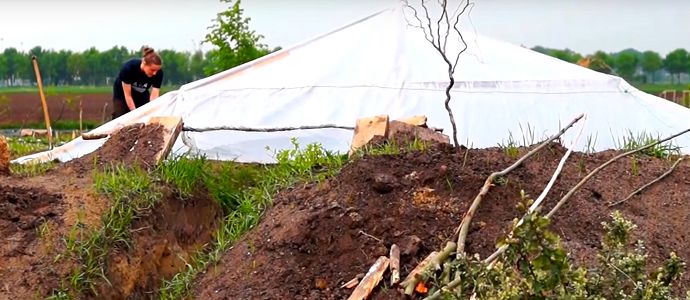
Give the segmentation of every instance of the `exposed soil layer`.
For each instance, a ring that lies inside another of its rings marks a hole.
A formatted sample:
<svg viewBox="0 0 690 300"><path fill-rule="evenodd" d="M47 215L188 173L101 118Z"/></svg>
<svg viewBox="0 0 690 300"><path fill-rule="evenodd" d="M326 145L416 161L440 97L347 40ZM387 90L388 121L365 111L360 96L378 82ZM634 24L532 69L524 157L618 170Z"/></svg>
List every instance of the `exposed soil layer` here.
<svg viewBox="0 0 690 300"><path fill-rule="evenodd" d="M137 165L150 170L155 164L155 156L163 146L163 128L159 125L136 124L113 134L101 148L90 154L60 165L41 176L25 177L0 175L0 233L4 241L0 246L0 299L23 299L44 298L50 295L52 291L70 286L69 277L79 259L68 254L65 239L74 228L87 234L102 227L102 217L112 204L108 198L95 192L92 172L114 164L129 166ZM99 296L82 295L86 298L103 299L148 299L154 295L164 279L168 279L185 268L191 254L210 241L212 232L216 230L222 217L222 209L205 191L200 191L188 199L183 199L171 188L162 185L162 199L153 207L138 214L132 224L130 230L131 241L128 247L120 243L108 252L105 274L112 286L104 283L97 285Z"/></svg>
<svg viewBox="0 0 690 300"><path fill-rule="evenodd" d="M339 286L367 270L379 256L387 254L392 243L401 247L401 274L405 277L417 263L432 251L441 248L459 224L462 216L490 173L504 169L518 159L501 149L455 150L448 146L436 145L427 151L396 155L366 156L349 163L338 176L322 183L304 185L279 193L257 227L249 233L228 252L217 266L210 267L195 283L196 299L346 299L352 291ZM666 171L673 162L649 157L627 158L614 162L588 182L553 217L552 228L559 236L577 264L591 264L599 248L603 230L600 222L608 220L611 212L616 208L638 226L634 236L645 241L649 255L650 269L655 268L674 249L684 261L690 261L690 251L686 246L690 241L686 225L690 220L690 165L686 160L669 176L622 204L609 209L608 204L624 198L633 191ZM513 219L519 216L515 206L520 198L520 189L535 198L541 193L566 150L555 142L491 188L472 223L467 243L467 252L485 257L495 250L496 241L506 233ZM573 153L546 199L545 209L549 209L586 174L618 153L612 150L593 154ZM371 299L403 299L397 288L376 289ZM676 289L687 290L690 286L690 277L685 273ZM527 149L520 149L521 156Z"/></svg>

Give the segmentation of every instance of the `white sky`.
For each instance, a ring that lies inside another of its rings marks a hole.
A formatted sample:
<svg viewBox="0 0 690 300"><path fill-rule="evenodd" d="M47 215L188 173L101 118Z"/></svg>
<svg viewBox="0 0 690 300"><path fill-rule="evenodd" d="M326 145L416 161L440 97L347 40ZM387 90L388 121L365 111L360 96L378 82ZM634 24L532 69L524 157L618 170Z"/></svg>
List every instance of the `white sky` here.
<svg viewBox="0 0 690 300"><path fill-rule="evenodd" d="M144 43L159 49L193 50L198 47L215 15L229 5L216 0L115 0L0 0L0 51L9 46L25 51L37 45L50 49L67 49L82 51L92 46L102 50L121 45L138 50ZM538 45L554 48L569 48L586 55L600 49L609 52L632 48L640 50L655 50L663 55L677 48L690 49L690 1L680 0L567 0L473 0L476 4L470 16L479 33L516 44L530 47ZM264 42L271 46L285 47L346 24L397 2L397 0L243 0L245 15L252 18L250 27L265 36Z"/></svg>

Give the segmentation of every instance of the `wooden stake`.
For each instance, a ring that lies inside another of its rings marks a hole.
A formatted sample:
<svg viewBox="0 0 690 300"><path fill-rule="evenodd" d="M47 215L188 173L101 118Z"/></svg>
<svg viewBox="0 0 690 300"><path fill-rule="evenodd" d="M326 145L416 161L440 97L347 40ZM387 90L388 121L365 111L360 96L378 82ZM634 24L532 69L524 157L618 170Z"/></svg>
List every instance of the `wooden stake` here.
<svg viewBox="0 0 690 300"><path fill-rule="evenodd" d="M363 279L360 283L355 289L351 295L347 300L362 300L366 299L381 280L385 271L389 265L389 259L384 256L380 256L377 260L371 267Z"/></svg>
<svg viewBox="0 0 690 300"><path fill-rule="evenodd" d="M83 109L82 100L80 97L79 102L79 130L80 134L83 133Z"/></svg>
<svg viewBox="0 0 690 300"><path fill-rule="evenodd" d="M394 286L399 282L400 278L400 251L399 247L395 244L394 243L391 247L390 252L390 267L391 275L390 282L391 286Z"/></svg>
<svg viewBox="0 0 690 300"><path fill-rule="evenodd" d="M44 116L47 132L49 145L49 149L52 149L53 142L52 135L52 130L47 104L43 90L42 81L37 60L35 54L32 58L33 67L34 69L36 78L43 109Z"/></svg>

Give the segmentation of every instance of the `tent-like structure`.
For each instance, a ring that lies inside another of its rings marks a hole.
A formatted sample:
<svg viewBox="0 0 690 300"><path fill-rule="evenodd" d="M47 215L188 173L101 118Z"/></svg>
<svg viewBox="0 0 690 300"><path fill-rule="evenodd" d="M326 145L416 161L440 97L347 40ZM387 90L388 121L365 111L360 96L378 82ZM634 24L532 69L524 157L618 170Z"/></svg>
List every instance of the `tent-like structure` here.
<svg viewBox="0 0 690 300"><path fill-rule="evenodd" d="M443 103L448 82L447 66L418 27L410 26L410 14L399 6L379 12L320 36L210 77L187 84L134 111L95 129L93 133L106 132L123 124L146 121L153 116L173 115L182 117L186 127L201 128L222 126L260 128L292 127L328 124L353 127L357 118L385 114L393 119L417 115L426 115L430 126L444 129L444 133L452 135L451 125ZM452 92L451 107L455 115L460 143L476 148L493 147L512 138L519 143L537 142L554 133L582 112L587 116L582 140L575 150L584 150L586 141L593 140L588 146L598 151L617 147L617 143L632 132L666 136L690 126L690 109L639 91L618 77L600 73L541 54L522 47L489 38L469 30L462 33L469 48L460 56ZM348 152L353 131L342 129L311 129L280 132L247 132L228 130L204 132L183 132L173 146L174 154L192 150L214 159L262 162L273 162L271 150L291 148L290 138L297 138L302 145L318 141L327 149L343 153ZM105 140L83 140L79 138L54 150L19 158L16 162L57 159L64 161L84 155L100 147ZM451 37L447 50L451 55L460 48L459 39ZM685 150L690 144L690 137L681 136L673 142ZM568 146L578 130L574 129L563 136L564 145Z"/></svg>

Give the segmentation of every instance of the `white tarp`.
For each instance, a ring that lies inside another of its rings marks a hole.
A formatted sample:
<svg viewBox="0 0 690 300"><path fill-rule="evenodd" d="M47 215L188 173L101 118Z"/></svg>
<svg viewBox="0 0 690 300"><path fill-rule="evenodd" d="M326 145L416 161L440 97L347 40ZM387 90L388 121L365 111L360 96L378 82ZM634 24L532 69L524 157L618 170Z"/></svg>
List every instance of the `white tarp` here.
<svg viewBox="0 0 690 300"><path fill-rule="evenodd" d="M430 126L442 128L447 135L453 134L444 104L444 90L448 83L447 66L419 29L408 25L409 16L399 8L391 8L300 44L204 79L190 83L118 119L97 128L94 132L105 132L123 123L135 121L146 122L151 116L180 115L186 127L200 128L221 126L267 128L330 124L353 126L357 118L387 113L392 119L416 115L426 115ZM511 135L517 143L536 142L554 133L582 112L587 116L586 128L576 150L584 150L588 139L595 140L594 150L616 148L620 139L632 132L666 136L690 127L690 110L671 102L639 91L620 78L596 72L517 46L478 35L471 30L463 33L469 47L459 58L451 104L459 131L458 139L463 144L477 148L492 147L506 142ZM183 132L172 149L179 154L192 149L214 159L235 159L239 161L271 162L272 152L265 150L291 147L290 138L295 137L303 144L318 142L328 149L344 153L348 151L353 132L341 129L319 129L268 133L231 131L216 131L201 133ZM78 139L52 151L19 158L17 163L36 159L57 159L64 161L89 153L101 145L105 140L87 141ZM681 136L673 142L688 152L690 137ZM458 39L450 39L448 53L457 53ZM562 138L568 147L577 130L572 130Z"/></svg>

